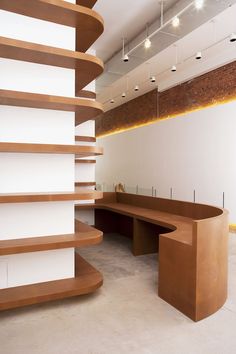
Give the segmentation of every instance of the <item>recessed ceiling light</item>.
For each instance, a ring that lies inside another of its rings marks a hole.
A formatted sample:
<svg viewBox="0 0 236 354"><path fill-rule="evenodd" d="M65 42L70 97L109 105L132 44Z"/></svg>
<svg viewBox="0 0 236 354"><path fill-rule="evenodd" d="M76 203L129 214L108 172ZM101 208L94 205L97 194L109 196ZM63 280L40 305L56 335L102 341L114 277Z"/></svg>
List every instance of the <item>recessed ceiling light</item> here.
<svg viewBox="0 0 236 354"><path fill-rule="evenodd" d="M147 37L144 43L144 47L147 49L149 49L151 46L151 40L148 38Z"/></svg>
<svg viewBox="0 0 236 354"><path fill-rule="evenodd" d="M178 16L175 16L172 21L173 28L174 27L178 27L180 23L180 20Z"/></svg>
<svg viewBox="0 0 236 354"><path fill-rule="evenodd" d="M202 58L202 54L199 50L199 52L197 52L195 58L198 60Z"/></svg>
<svg viewBox="0 0 236 354"><path fill-rule="evenodd" d="M138 91L139 90L139 86L137 84L134 88L134 91Z"/></svg>
<svg viewBox="0 0 236 354"><path fill-rule="evenodd" d="M156 82L156 80L155 76L151 76L150 79L151 82L154 83Z"/></svg>
<svg viewBox="0 0 236 354"><path fill-rule="evenodd" d="M172 72L176 72L177 70L176 66L174 64L171 69Z"/></svg>
<svg viewBox="0 0 236 354"><path fill-rule="evenodd" d="M201 9L202 9L204 4L204 0L195 0L195 5L196 9L200 10Z"/></svg>
<svg viewBox="0 0 236 354"><path fill-rule="evenodd" d="M122 94L122 98L125 98L126 97L126 93L124 91Z"/></svg>
<svg viewBox="0 0 236 354"><path fill-rule="evenodd" d="M230 36L230 42L235 42L236 40L236 34L234 33L233 32Z"/></svg>
<svg viewBox="0 0 236 354"><path fill-rule="evenodd" d="M111 99L110 102L112 104L115 102L114 99Z"/></svg>

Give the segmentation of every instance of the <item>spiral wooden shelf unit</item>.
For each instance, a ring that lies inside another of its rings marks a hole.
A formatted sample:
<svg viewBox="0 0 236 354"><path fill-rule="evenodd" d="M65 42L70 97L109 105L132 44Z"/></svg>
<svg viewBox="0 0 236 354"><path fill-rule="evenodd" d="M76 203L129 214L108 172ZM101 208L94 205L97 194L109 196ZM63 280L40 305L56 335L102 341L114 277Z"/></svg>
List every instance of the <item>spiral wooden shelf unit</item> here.
<svg viewBox="0 0 236 354"><path fill-rule="evenodd" d="M0 104L3 105L75 112L75 125L94 119L103 111L102 105L94 100L96 94L82 89L103 72L103 64L100 59L85 53L87 49L91 46L102 33L104 29L103 21L99 14L91 9L96 2L95 0L77 0L76 4L60 0L33 0L29 1L23 0L0 0L0 9L34 18L76 28L76 51L67 50L8 38L0 37L0 57L10 59L73 69L75 70L75 95L83 98L65 97L6 90L0 89ZM4 310L93 292L103 284L102 274L84 260L79 254L75 253L75 277L66 279L0 289L0 310ZM102 232L80 222L76 221L75 234L67 234L37 237L31 237L0 241L0 256L86 246L98 244L102 239ZM75 163L95 163L95 160L77 160L81 158L102 155L104 150L95 146L77 145L66 145L0 142L0 152L10 153L75 154ZM74 192L63 192L0 194L0 203L23 203L86 200L102 198L102 193L92 189L80 188L75 187ZM74 141L96 142L95 138L80 137Z"/></svg>

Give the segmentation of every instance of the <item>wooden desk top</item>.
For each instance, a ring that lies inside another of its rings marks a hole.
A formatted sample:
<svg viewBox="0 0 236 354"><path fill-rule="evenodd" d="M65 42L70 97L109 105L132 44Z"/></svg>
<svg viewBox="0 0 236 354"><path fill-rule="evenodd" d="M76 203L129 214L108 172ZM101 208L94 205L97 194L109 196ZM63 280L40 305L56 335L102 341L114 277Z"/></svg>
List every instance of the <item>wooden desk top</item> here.
<svg viewBox="0 0 236 354"><path fill-rule="evenodd" d="M172 230L170 233L163 234L164 236L185 244L192 245L192 241L193 219L160 211L151 209L138 207L131 205L123 203L119 203L99 203L86 205L89 208L104 209L135 218L154 224L162 226ZM84 204L83 207L86 207Z"/></svg>

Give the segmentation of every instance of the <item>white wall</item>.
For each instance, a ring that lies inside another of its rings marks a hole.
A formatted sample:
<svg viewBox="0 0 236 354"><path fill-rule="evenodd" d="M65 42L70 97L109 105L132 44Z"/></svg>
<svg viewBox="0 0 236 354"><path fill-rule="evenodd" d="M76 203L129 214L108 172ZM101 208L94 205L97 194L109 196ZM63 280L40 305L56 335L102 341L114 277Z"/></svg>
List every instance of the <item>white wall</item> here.
<svg viewBox="0 0 236 354"><path fill-rule="evenodd" d="M225 208L230 209L230 222L236 222L236 190L235 186L236 176L236 166L235 162L236 146L235 132L236 128L236 101L194 112L172 119L160 121L150 125L99 139L97 144L104 147L104 157L97 162L96 177L97 183L105 183L109 190L114 183L123 182L127 187L139 185L139 189L147 193L154 186L157 190L157 196L166 198L170 198L170 188L173 187L173 199L193 201L193 190L196 189L196 202L205 203L222 206L222 195L225 191Z"/></svg>

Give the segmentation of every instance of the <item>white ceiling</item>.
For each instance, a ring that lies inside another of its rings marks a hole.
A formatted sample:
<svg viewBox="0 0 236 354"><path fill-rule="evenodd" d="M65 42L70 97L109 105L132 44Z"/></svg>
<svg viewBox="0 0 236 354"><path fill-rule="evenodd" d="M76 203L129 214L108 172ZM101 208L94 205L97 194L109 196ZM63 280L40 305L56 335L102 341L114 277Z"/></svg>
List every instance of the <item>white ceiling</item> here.
<svg viewBox="0 0 236 354"><path fill-rule="evenodd" d="M141 47L131 58L129 63L123 63L120 58L120 53L116 54L120 49L122 36L139 37L147 22L151 23L156 18L160 18L160 5L158 0L132 0L134 8L131 12L127 11L126 1L122 0L118 1L99 0L95 8L105 18L106 28L104 35L95 44L96 51L104 58L113 58L107 61L104 74L97 81L100 87L97 99L105 105L105 110L111 109L158 86L162 90L184 81L225 63L236 59L236 43L229 44L228 40L220 42L232 32L236 31L236 4L236 0L205 0L206 4L201 14L201 22L196 11L187 12L181 19L181 23L199 23L195 30L184 33L183 25L178 29L180 37L174 40L178 47L178 69L176 73L171 73L170 68L175 62L175 46L168 36L154 38L152 50L147 61ZM180 4L185 5L191 2L190 0L168 1L165 6L170 6L169 12L173 15ZM201 61L195 60L195 53L200 50L204 53ZM151 84L148 77L150 73L158 78L156 84ZM213 26L211 14L216 12L220 14L214 17L215 21ZM141 89L135 93L133 89L137 83ZM122 91L126 91L126 98L121 97ZM109 103L113 96L115 104ZM152 7L156 8L155 15ZM129 84L127 89L127 75ZM169 32L174 28L168 28ZM213 45L217 41L221 43ZM212 44L212 48L206 49Z"/></svg>
<svg viewBox="0 0 236 354"><path fill-rule="evenodd" d="M98 56L103 60L106 61L111 58L114 54L121 49L123 36L129 41L136 37L139 33L145 29L147 23L152 23L156 18L160 16L160 5L159 0L99 0L96 4L94 8L104 18L105 26L104 34L99 38L93 47L96 51ZM174 4L178 2L178 0L165 0L165 11Z"/></svg>

